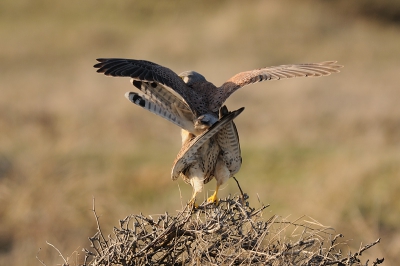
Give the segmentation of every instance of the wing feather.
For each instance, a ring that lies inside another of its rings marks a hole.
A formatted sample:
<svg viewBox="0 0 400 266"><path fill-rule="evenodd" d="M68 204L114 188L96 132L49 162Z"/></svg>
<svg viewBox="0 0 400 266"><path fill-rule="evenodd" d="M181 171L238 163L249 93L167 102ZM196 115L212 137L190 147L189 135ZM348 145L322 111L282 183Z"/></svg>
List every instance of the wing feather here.
<svg viewBox="0 0 400 266"><path fill-rule="evenodd" d="M137 88L145 94L149 96L154 102L157 102L162 105L166 108L171 108L172 105L174 105L180 109L186 114L187 114L189 119L193 119L193 115L188 104L184 100L173 93L164 86L154 82L151 83L137 80L131 79L131 83Z"/></svg>
<svg viewBox="0 0 400 266"><path fill-rule="evenodd" d="M207 141L221 130L226 124L231 122L235 118L245 109L243 107L235 111L230 112L226 115L222 117L219 121L214 124L206 131L200 135L194 138L183 146L178 154L177 158L175 159L171 173L171 179L176 180L182 172L194 162L196 161L196 154L199 148Z"/></svg>
<svg viewBox="0 0 400 266"><path fill-rule="evenodd" d="M343 66L336 64L336 61L327 61L319 63L297 64L285 65L261 68L236 74L219 87L215 97L216 101L212 106L212 110L219 108L228 97L239 88L258 82L269 80L276 80L299 77L317 77L330 75L332 73L337 73Z"/></svg>
<svg viewBox="0 0 400 266"><path fill-rule="evenodd" d="M186 101L192 112L196 112L196 100L201 101L201 97L193 90L190 89L177 74L170 69L149 61L129 59L113 58L100 58L96 61L100 62L94 65L98 73L104 73L105 75L117 77L130 77L136 80L151 82L155 82L166 86L177 93Z"/></svg>
<svg viewBox="0 0 400 266"><path fill-rule="evenodd" d="M220 146L221 152L220 157L227 167L232 175L236 174L240 169L242 162L241 152L239 138L235 123L232 121L219 131L216 138L219 146Z"/></svg>
<svg viewBox="0 0 400 266"><path fill-rule="evenodd" d="M131 92L127 92L125 95L128 100L137 105L161 117L190 132L194 132L193 120L187 118L182 115L172 108L167 108L159 102L155 101L146 94Z"/></svg>
<svg viewBox="0 0 400 266"><path fill-rule="evenodd" d="M216 135L216 139L221 151L220 157L230 172L232 176L237 173L240 169L242 162L240 143L238 134L235 123L232 121L226 124ZM220 110L220 117L224 116L228 111L225 105Z"/></svg>

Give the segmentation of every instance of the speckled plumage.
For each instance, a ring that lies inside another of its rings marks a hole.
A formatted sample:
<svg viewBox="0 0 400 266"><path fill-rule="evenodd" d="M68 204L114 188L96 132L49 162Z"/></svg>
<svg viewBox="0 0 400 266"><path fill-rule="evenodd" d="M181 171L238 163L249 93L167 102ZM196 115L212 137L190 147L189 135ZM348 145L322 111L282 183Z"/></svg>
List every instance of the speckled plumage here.
<svg viewBox="0 0 400 266"><path fill-rule="evenodd" d="M229 79L219 87L209 82L199 73L192 71L186 71L178 75L170 69L148 61L142 60L110 58L111 59L96 59L100 62L93 66L98 68L97 72L112 76L132 77L132 84L142 92L138 93L130 92L126 97L132 102L174 123L182 128L182 148L174 164L172 176L175 179L174 169L180 169L179 173L188 179L196 191L195 184L189 180L197 178L207 183L214 175L217 180L217 187L240 170L241 163L240 146L235 124L231 121L212 135L207 134L207 140L199 147L194 148L193 143L198 137L203 138L206 131L217 121L218 110L222 118L228 111L221 107L228 97L238 89L253 83L269 80L275 80L298 77L312 77L325 76L338 72L342 66L336 64L336 61L328 61L319 63L303 64L296 64L267 67L239 73ZM177 167L177 162L184 161L186 168ZM188 152L195 154L188 157Z"/></svg>
<svg viewBox="0 0 400 266"><path fill-rule="evenodd" d="M145 60L121 59L112 58L110 59L96 59L100 62L93 67L98 68L97 72L112 76L119 76L130 77L135 80L154 82L166 86L180 95L188 105L196 117L210 111L217 113L219 109L230 95L240 88L250 84L268 80L275 80L298 77L311 77L326 76L339 71L342 66L336 64L336 61L328 61L319 63L299 64L294 64L268 67L242 72L235 75L229 79L219 87L209 82L201 75L193 71L185 71L180 76L168 68L159 65ZM189 74L199 75L205 79L197 82L190 83L190 76L186 84L183 79Z"/></svg>
<svg viewBox="0 0 400 266"><path fill-rule="evenodd" d="M224 117L230 114L225 106L220 109L219 117L223 125L219 124L216 128L199 129L195 127L196 122L201 116L196 119L194 114L190 110L186 103L180 98L159 85L157 86L153 83L131 80L131 81L142 93L129 92L125 95L131 102L172 122L182 128L182 147L174 162L171 174L173 180L181 176L185 182L191 184L194 190L194 195L202 190L204 184L205 184L215 177L219 186L239 170L241 165L241 158L239 138L233 120L243 108L233 112L234 117L230 119L228 123L224 122ZM212 125L217 126L217 123L213 122Z"/></svg>
<svg viewBox="0 0 400 266"><path fill-rule="evenodd" d="M220 112L220 120L214 124L202 134L196 137L192 134L183 141L182 147L175 160L171 175L173 181L180 176L194 188L194 195L201 191L204 183L205 184L215 177L218 187L239 170L241 163L240 146L236 129L233 133L231 130L236 128L232 121L244 110L244 107L232 112L228 112L227 108L223 106ZM234 159L237 164L233 167Z"/></svg>

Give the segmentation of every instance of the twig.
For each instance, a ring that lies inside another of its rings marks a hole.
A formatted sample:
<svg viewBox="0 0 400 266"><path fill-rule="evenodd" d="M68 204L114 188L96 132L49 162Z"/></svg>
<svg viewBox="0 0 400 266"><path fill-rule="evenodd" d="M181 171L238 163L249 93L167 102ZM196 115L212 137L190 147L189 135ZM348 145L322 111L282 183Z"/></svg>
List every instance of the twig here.
<svg viewBox="0 0 400 266"><path fill-rule="evenodd" d="M95 216L97 227L97 231L94 237L89 238L94 249L93 253L84 248L86 254L83 266L134 265L267 265L273 264L279 266L286 265L313 266L317 265L366 266L359 259L363 252L379 243L379 239L373 243L362 247L356 253L345 256L335 250L337 246L344 243L339 242L340 234L333 236L326 230L330 229L310 217L307 222L304 216L292 221L274 215L268 219L263 219L262 211L268 206L262 206L257 209L249 207L246 194L221 199L218 206L203 202L197 209L193 210L187 205L174 216L167 213L156 215L132 214L119 222L119 227L114 227L112 235L108 236L106 240L101 231L99 219L96 213L93 199L93 212ZM381 260L377 259L372 266L380 264ZM303 228L302 233L298 232L299 228ZM46 266L40 259L41 265ZM89 255L92 260L88 262ZM62 257L66 265L67 261Z"/></svg>
<svg viewBox="0 0 400 266"><path fill-rule="evenodd" d="M63 265L68 265L68 262L67 261L62 254L58 248L57 248L52 244L47 241L46 240L46 244L50 245L52 247L58 252L59 256L63 259L64 263Z"/></svg>
<svg viewBox="0 0 400 266"><path fill-rule="evenodd" d="M239 189L241 193L241 197L242 205L244 203L245 199L245 197L240 185L238 181L234 175L233 178L236 182Z"/></svg>
<svg viewBox="0 0 400 266"><path fill-rule="evenodd" d="M44 261L39 258L38 255L40 253L41 249L40 247L36 255L36 259L44 266L48 266L44 263Z"/></svg>
<svg viewBox="0 0 400 266"><path fill-rule="evenodd" d="M104 243L108 248L108 243L101 230L99 220L99 215L98 217L95 209L95 199L93 196L93 201L92 210L95 217L97 226L97 230L102 238L104 242Z"/></svg>

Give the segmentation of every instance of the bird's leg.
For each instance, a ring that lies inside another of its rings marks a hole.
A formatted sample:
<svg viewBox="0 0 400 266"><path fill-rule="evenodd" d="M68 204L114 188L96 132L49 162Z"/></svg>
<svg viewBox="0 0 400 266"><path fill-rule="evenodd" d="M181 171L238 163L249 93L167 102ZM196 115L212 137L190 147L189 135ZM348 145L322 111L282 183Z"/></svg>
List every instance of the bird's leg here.
<svg viewBox="0 0 400 266"><path fill-rule="evenodd" d="M230 176L230 172L226 165L221 157L219 157L219 159L216 164L215 171L214 175L216 180L217 180L217 184L216 189L213 195L207 199L208 202L212 202L218 204L219 201L217 196L218 192L220 186L228 180Z"/></svg>
<svg viewBox="0 0 400 266"><path fill-rule="evenodd" d="M197 164L199 163L194 163L189 170L189 174L190 178L189 181L191 185L193 188L193 194L191 199L189 202L189 204L193 205L194 208L198 207L197 206L195 203L195 201L197 193L202 191L204 183L204 172L201 170L199 165Z"/></svg>
<svg viewBox="0 0 400 266"><path fill-rule="evenodd" d="M218 183L215 191L214 194L207 199L207 202L214 203L218 204L218 200L219 201L217 196L219 188L219 187Z"/></svg>
<svg viewBox="0 0 400 266"><path fill-rule="evenodd" d="M194 191L192 196L188 203L188 205L193 206L191 207L196 208L199 206L195 203L196 197L197 192L195 191Z"/></svg>

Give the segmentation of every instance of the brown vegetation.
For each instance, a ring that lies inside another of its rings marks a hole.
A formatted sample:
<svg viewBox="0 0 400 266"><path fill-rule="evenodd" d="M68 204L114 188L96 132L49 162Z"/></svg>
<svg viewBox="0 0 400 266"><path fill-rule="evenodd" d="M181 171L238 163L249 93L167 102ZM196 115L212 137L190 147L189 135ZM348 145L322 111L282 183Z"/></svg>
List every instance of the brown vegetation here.
<svg viewBox="0 0 400 266"><path fill-rule="evenodd" d="M63 1L41 0L1 0L0 9L0 265L25 265L40 264L34 257L41 247L40 257L49 265L60 263L60 257L46 244L47 240L66 254L87 246L87 237L96 231L91 210L92 196L97 199L96 207L105 235L109 235L118 218L134 213L154 214L182 210L191 193L191 188L181 181L172 182L169 177L170 167L180 147L179 128L130 104L122 95L133 88L127 79L108 78L95 73L93 66L97 57L124 57L150 60L166 66L177 72L195 70L217 85L241 71L272 65L335 60L345 66L340 73L328 77L266 82L244 88L233 95L226 104L232 111L245 105L246 109L236 122L241 140L243 167L236 176L248 195L259 195L260 201L271 204L264 216L278 215L288 219L308 215L341 232L347 245L342 247L343 254L359 249L359 244L381 239L381 243L367 252L373 258L385 258L385 264L397 265L400 246L400 92L399 88L400 28L395 20L370 15L360 9L367 2L393 11L398 10L398 1L300 1L294 0L218 1L204 0L183 1L79 0ZM223 196L239 192L231 180L220 192ZM201 198L214 188L215 183L210 182ZM255 196L248 199L252 207L259 203Z"/></svg>
<svg viewBox="0 0 400 266"><path fill-rule="evenodd" d="M340 247L347 244L340 241L342 234L333 235L334 229L322 225L310 217L303 221L303 217L290 222L281 217L273 216L266 220L262 218L263 212L268 206L263 206L258 209L250 207L247 194L238 197L222 199L217 207L212 203L204 203L194 209L187 206L175 216L166 213L154 216L146 216L142 214L132 214L121 220L118 227L114 227L112 235L106 237L100 227L100 222L93 203L93 211L97 224L97 232L93 237L89 237L91 244L90 248L83 248L83 253L74 253L69 260L60 255L64 261L63 266L78 265L86 266L105 265L237 265L260 265L283 266L294 265L298 266L353 265L368 265L369 259L364 259L364 264L360 258L365 251L377 244L380 240L360 247L356 253L343 254ZM380 264L385 260L378 258L371 262L373 266ZM47 265L38 258L41 263Z"/></svg>

